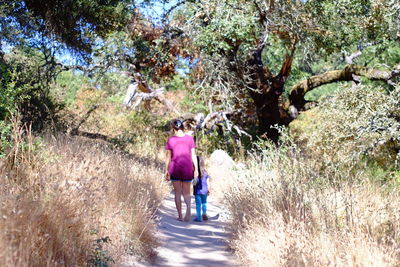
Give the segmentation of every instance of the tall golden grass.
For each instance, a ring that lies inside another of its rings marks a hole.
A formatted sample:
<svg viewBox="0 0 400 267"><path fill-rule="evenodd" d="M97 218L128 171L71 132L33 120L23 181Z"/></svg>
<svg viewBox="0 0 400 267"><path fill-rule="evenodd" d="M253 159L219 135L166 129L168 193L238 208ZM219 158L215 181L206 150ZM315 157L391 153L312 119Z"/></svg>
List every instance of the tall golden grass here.
<svg viewBox="0 0 400 267"><path fill-rule="evenodd" d="M304 153L293 142L278 148L272 145L253 155L247 163L247 167L237 171L231 177L225 191L224 200L232 216L232 225L233 237L230 243L245 266L396 266L400 264L400 212L400 194L396 185L388 183L384 185L376 183L362 171L350 168L348 164L333 163L323 170L316 169L318 158L304 157Z"/></svg>
<svg viewBox="0 0 400 267"><path fill-rule="evenodd" d="M98 266L100 262L118 266L128 253L138 259L150 260L154 258L157 241L154 236L154 213L161 200L168 190L168 186L160 179L161 172L156 165L113 150L108 144L76 137L72 138L63 135L46 137L41 139L32 137L28 131L15 127L14 136L14 146L7 159L2 161L0 186L1 190L0 204L0 266Z"/></svg>

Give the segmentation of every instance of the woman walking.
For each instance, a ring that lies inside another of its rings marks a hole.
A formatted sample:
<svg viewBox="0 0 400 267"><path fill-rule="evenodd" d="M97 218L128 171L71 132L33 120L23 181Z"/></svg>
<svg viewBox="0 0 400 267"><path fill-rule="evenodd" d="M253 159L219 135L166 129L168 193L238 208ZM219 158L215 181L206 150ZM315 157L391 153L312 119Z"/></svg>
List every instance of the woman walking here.
<svg viewBox="0 0 400 267"><path fill-rule="evenodd" d="M191 213L191 198L190 191L191 185L194 175L198 176L198 172L196 161L195 147L196 147L193 137L184 133L184 126L182 120L173 120L171 124L173 135L169 137L165 147L167 152L166 165L166 178L172 181L173 187L174 187L176 208L178 213L178 220L190 221ZM181 196L183 196L186 207L185 218L182 217L182 203Z"/></svg>

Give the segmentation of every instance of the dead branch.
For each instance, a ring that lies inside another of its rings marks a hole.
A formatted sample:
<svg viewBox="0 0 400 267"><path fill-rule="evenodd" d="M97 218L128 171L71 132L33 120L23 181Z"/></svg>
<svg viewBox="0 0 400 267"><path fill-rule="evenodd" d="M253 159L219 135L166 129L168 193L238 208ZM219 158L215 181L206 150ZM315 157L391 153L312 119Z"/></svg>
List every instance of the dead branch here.
<svg viewBox="0 0 400 267"><path fill-rule="evenodd" d="M354 59L356 59L358 57L362 55L362 51L358 50L360 51L358 51L347 56L345 56L345 62L348 64L353 64Z"/></svg>
<svg viewBox="0 0 400 267"><path fill-rule="evenodd" d="M233 134L235 132L240 137L244 135L248 136L248 137L252 138L250 134L249 134L231 121L229 117L235 113L234 112L220 111L209 113L205 118L203 113L199 113L194 116L190 118L184 119L187 121L191 121L195 122L194 132L203 130L207 134L208 134L215 130L216 126L220 130L224 127L229 133Z"/></svg>
<svg viewBox="0 0 400 267"><path fill-rule="evenodd" d="M124 101L124 105L131 108L136 108L142 101L154 99L165 105L169 110L180 116L181 114L164 95L164 88L155 89L148 85L147 81L143 77L141 73L136 71L136 67L134 65L130 65L134 72L125 72L123 73L132 76L135 82L132 86L132 83L128 88L127 94ZM136 91L139 89L140 93Z"/></svg>
<svg viewBox="0 0 400 267"><path fill-rule="evenodd" d="M161 103L163 103L160 99L160 98L164 92L164 88L161 88L149 93L136 93L133 97L131 101L134 103L130 105L130 108L134 109L143 101L148 100L155 99Z"/></svg>

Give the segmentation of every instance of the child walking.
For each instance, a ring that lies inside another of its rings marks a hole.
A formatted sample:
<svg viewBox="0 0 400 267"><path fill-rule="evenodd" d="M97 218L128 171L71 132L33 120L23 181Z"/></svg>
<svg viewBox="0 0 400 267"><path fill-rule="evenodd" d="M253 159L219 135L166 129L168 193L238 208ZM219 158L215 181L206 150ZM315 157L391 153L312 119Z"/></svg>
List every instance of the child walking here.
<svg viewBox="0 0 400 267"><path fill-rule="evenodd" d="M209 193L209 189L208 180L210 178L205 169L204 157L199 156L198 155L197 160L199 167L199 177L198 181L194 186L193 190L195 199L196 207L196 217L193 221L200 222L204 220L208 220L207 211L207 197Z"/></svg>

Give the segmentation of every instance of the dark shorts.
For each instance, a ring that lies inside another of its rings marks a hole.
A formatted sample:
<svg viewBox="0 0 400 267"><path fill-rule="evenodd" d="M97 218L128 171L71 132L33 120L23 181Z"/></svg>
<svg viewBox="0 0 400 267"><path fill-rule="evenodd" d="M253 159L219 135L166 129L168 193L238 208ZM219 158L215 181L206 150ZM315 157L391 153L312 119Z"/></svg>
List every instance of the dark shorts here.
<svg viewBox="0 0 400 267"><path fill-rule="evenodd" d="M188 182L192 182L193 180L193 178L189 179L185 179L173 177L171 176L170 180L173 182L175 181Z"/></svg>

